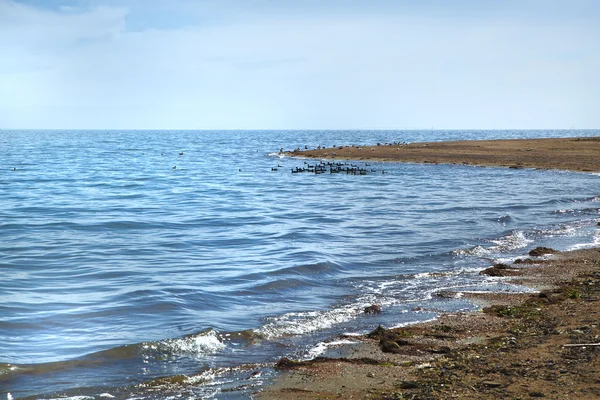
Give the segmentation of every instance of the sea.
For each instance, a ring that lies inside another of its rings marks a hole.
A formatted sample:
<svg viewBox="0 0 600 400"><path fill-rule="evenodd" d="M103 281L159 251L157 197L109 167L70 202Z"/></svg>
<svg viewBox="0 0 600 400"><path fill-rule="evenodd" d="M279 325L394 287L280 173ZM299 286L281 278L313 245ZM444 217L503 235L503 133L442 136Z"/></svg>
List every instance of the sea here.
<svg viewBox="0 0 600 400"><path fill-rule="evenodd" d="M0 399L248 399L279 375L274 365L282 356L300 360L341 352L357 343L356 337L380 326L396 327L434 319L444 312L474 311L479 309L462 295L471 292L532 292L505 279L478 274L494 263L514 261L538 245L567 250L600 245L600 174L546 170L345 160L341 162L366 170L366 174L293 172L320 161L286 156L280 150L352 145L452 140L600 136L600 130L405 130L162 131L147 130L0 130ZM364 314L365 306L381 305L381 314Z"/></svg>

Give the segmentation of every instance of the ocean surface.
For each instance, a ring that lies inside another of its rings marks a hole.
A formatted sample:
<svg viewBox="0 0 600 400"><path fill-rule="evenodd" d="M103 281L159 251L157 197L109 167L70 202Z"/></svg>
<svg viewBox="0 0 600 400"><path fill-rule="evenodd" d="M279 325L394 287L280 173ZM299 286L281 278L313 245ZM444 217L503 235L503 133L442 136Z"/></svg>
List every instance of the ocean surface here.
<svg viewBox="0 0 600 400"><path fill-rule="evenodd" d="M4 131L0 133L0 399L22 398L123 399L205 398L246 399L277 375L272 366L280 357L307 358L334 351L338 342L352 343L352 335L368 332L380 324L390 327L436 318L440 312L477 309L459 294L471 291L528 291L503 279L478 275L479 271L499 261L512 261L538 245L564 250L600 244L600 176L596 174L526 169L489 168L455 165L348 162L368 170L367 175L291 173L315 161L280 156L279 149L340 145L469 139L598 136L600 131L459 131ZM365 316L363 308L380 303L384 313Z"/></svg>

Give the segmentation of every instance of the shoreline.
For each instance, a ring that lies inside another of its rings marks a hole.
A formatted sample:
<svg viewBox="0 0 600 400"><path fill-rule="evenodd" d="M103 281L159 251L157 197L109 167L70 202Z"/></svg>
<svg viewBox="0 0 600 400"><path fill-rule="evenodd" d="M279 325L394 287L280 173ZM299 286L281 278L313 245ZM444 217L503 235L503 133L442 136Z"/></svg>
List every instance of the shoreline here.
<svg viewBox="0 0 600 400"><path fill-rule="evenodd" d="M282 358L275 367L282 373L254 397L260 399L304 399L341 398L374 399L521 398L540 397L561 399L592 398L600 395L600 304L600 247L557 253L552 258L531 256L511 264L492 267L487 273L506 277L507 281L540 290L533 294L481 293L471 294L465 293L465 297L482 306L482 311L441 314L437 320L391 329L380 328L359 338L361 344L343 345L339 357L321 357L301 362Z"/></svg>
<svg viewBox="0 0 600 400"><path fill-rule="evenodd" d="M559 399L600 398L600 247L562 252L547 251L552 255L534 253L509 265L497 265L482 272L537 291L533 293L464 293L464 297L481 307L481 312L442 313L437 320L391 329L379 328L359 338L360 344L345 344L331 357L318 357L309 361L280 360L275 367L282 373L253 397L261 400L342 398L371 399L449 399L546 398ZM281 152L287 156L327 159L469 165L497 167L551 169L584 172L600 172L600 137L585 138L531 139L378 144L374 146L346 146Z"/></svg>
<svg viewBox="0 0 600 400"><path fill-rule="evenodd" d="M361 146L351 145L312 149L286 151L280 152L288 156L326 159L363 160L390 162L402 162L440 164L460 164L465 165L519 168L553 169L583 172L600 172L600 137L578 137L574 138L507 139L499 140L470 140L435 142L405 143L387 143Z"/></svg>

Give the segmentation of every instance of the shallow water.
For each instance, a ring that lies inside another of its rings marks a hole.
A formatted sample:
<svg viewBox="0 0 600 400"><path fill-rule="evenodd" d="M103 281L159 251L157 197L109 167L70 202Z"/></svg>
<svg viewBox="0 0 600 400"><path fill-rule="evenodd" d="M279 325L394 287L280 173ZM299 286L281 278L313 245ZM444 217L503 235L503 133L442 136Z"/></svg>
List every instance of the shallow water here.
<svg viewBox="0 0 600 400"><path fill-rule="evenodd" d="M436 296L442 290L525 290L504 284L501 279L478 276L478 271L497 261L510 260L541 244L564 250L599 243L600 197L599 175L565 172L445 165L354 163L375 171L365 175L290 173L293 168L304 166L305 160L278 156L278 149L400 141L587 136L600 135L600 131L178 131L0 131L0 328L0 392L16 397L90 396L94 398L162 398L171 395L244 399L274 374L267 365L282 356L309 357L328 347L321 342L340 333L362 333L382 324L392 326L433 318L443 310L474 309L467 301ZM366 317L361 309L372 303L382 304L384 314ZM190 377L173 383L154 380L181 374Z"/></svg>

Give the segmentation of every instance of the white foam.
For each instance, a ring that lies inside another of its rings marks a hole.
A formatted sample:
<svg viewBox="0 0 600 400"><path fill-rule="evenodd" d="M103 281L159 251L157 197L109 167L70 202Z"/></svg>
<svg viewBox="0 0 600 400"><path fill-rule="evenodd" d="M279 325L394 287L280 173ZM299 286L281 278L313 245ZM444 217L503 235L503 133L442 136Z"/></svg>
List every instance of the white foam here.
<svg viewBox="0 0 600 400"><path fill-rule="evenodd" d="M224 348L226 346L218 339L216 331L209 331L205 333L176 339L169 339L157 342L144 344L142 348L163 351L167 351L175 354L198 355L214 353Z"/></svg>
<svg viewBox="0 0 600 400"><path fill-rule="evenodd" d="M344 345L353 345L358 344L363 342L353 340L342 339L336 340L328 342L319 342L309 350L307 354L306 359L313 359L318 356L322 354L329 348Z"/></svg>
<svg viewBox="0 0 600 400"><path fill-rule="evenodd" d="M174 351L186 353L213 353L224 348L225 346L217 337L216 333L213 330L204 335L197 335L181 339L174 339L166 341L166 345Z"/></svg>
<svg viewBox="0 0 600 400"><path fill-rule="evenodd" d="M496 251L507 251L514 250L525 247L534 241L532 239L528 239L522 231L515 231L510 234L499 239L490 241L497 245L490 248Z"/></svg>
<svg viewBox="0 0 600 400"><path fill-rule="evenodd" d="M577 250L596 247L600 246L600 230L596 230L596 231L593 238L591 242L587 243L583 243L575 244L569 247L567 250Z"/></svg>
<svg viewBox="0 0 600 400"><path fill-rule="evenodd" d="M203 372L203 373L189 377L186 378L186 383L193 384L191 385L205 384L214 381L217 375L216 371L212 369L207 370Z"/></svg>
<svg viewBox="0 0 600 400"><path fill-rule="evenodd" d="M91 396L70 396L72 397L68 397L52 398L48 400L95 400L95 397Z"/></svg>
<svg viewBox="0 0 600 400"><path fill-rule="evenodd" d="M393 326L389 329L395 329L417 324L431 322L435 321L440 318L437 316L429 319L418 321L413 321L401 323Z"/></svg>
<svg viewBox="0 0 600 400"><path fill-rule="evenodd" d="M266 324L255 331L258 334L270 339L275 337L299 335L305 334L319 330L327 329L333 326L350 320L356 317L362 310L353 306L347 306L345 307L324 311L294 312L274 317L269 317Z"/></svg>
<svg viewBox="0 0 600 400"><path fill-rule="evenodd" d="M443 278L457 276L467 274L465 275L469 275L480 271L482 269L477 267L470 268L460 268L453 270L444 271L428 272L419 273L414 275L414 277L419 279L434 278Z"/></svg>
<svg viewBox="0 0 600 400"><path fill-rule="evenodd" d="M458 249L451 252L454 254L460 256L472 256L483 257L489 255L491 252L491 250L485 248L479 245L469 249Z"/></svg>
<svg viewBox="0 0 600 400"><path fill-rule="evenodd" d="M504 252L514 250L525 247L529 244L533 242L533 240L526 237L523 231L515 231L505 236L498 239L490 240L490 242L494 245L487 248L479 245L468 249L460 249L452 251L453 254L461 256L469 256L484 257L497 252Z"/></svg>
<svg viewBox="0 0 600 400"><path fill-rule="evenodd" d="M359 337L363 336L363 333L357 332L347 332L342 335L342 336L347 337Z"/></svg>

